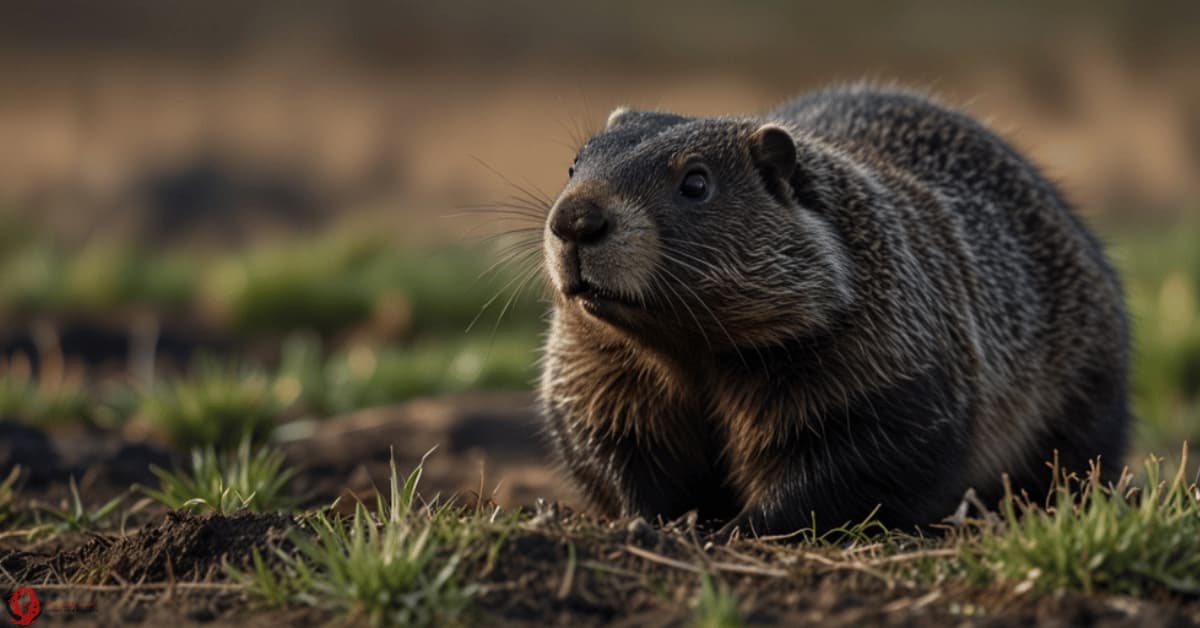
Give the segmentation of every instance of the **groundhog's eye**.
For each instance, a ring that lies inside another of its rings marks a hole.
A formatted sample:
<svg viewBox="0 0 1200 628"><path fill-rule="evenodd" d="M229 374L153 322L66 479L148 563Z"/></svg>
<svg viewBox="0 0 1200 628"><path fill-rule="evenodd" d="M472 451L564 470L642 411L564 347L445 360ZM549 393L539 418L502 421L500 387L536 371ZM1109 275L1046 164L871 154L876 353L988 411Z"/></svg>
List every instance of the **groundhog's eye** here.
<svg viewBox="0 0 1200 628"><path fill-rule="evenodd" d="M706 174L700 170L696 170L688 173L681 182L679 190L680 194L686 198L695 200L703 198L707 194L708 188L708 180Z"/></svg>
<svg viewBox="0 0 1200 628"><path fill-rule="evenodd" d="M568 178L572 178L575 172L575 167L578 162L578 157L577 155L568 169Z"/></svg>

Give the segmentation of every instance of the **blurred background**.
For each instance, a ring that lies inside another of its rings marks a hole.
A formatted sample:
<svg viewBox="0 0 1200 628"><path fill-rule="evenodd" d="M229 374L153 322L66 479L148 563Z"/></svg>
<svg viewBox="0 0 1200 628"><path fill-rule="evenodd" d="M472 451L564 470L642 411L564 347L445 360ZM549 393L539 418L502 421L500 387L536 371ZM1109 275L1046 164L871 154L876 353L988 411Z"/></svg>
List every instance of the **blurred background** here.
<svg viewBox="0 0 1200 628"><path fill-rule="evenodd" d="M114 432L180 447L234 443L243 432L286 440L310 435L332 417L420 397L485 390L529 390L546 307L522 241L538 223L518 214L556 194L577 146L619 104L701 115L761 111L797 93L834 82L867 78L931 89L990 124L1045 169L1107 242L1124 275L1136 328L1135 398L1139 421L1132 460L1150 452L1176 454L1184 438L1200 444L1200 41L1200 3L1118 1L1019 3L903 2L617 2L403 2L59 0L0 5L0 416L53 430ZM481 423L464 441L486 448L498 436ZM527 404L519 392L494 403ZM518 215L485 211L512 206Z"/></svg>

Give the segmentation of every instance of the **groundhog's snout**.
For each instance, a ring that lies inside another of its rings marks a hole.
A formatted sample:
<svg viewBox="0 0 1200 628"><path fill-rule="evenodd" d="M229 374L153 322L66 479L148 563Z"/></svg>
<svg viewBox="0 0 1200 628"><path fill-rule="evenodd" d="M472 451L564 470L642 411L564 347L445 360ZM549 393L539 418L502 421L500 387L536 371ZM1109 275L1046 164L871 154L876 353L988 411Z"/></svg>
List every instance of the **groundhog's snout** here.
<svg viewBox="0 0 1200 628"><path fill-rule="evenodd" d="M583 259L596 251L609 236L611 229L610 213L593 199L579 195L563 197L552 210L548 222L549 231L557 241L551 246L551 250L556 250L558 276L560 281L560 289L568 296L575 296L596 287L590 284L584 276Z"/></svg>
<svg viewBox="0 0 1200 628"><path fill-rule="evenodd" d="M565 192L550 210L546 223L544 245L546 267L554 287L564 295L594 314L602 311L596 307L603 302L615 307L619 305L632 305L639 301L655 265L656 248L651 224L647 213L611 194L597 191L590 182L583 182Z"/></svg>
<svg viewBox="0 0 1200 628"><path fill-rule="evenodd" d="M607 234L610 228L610 221L607 211L591 199L581 198L567 198L558 204L551 217L549 226L552 233L565 242L580 245L598 244Z"/></svg>

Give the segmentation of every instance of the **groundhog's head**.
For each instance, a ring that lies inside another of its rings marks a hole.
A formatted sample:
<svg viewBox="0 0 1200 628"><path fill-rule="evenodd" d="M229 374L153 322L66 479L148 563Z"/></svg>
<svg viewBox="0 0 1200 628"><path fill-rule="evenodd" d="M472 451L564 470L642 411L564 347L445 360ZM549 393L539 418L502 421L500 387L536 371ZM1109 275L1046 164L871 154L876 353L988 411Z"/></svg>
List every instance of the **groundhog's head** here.
<svg viewBox="0 0 1200 628"><path fill-rule="evenodd" d="M813 193L810 164L799 163L794 135L780 125L735 118L690 118L673 114L617 109L609 118L605 129L584 143L569 170L569 179L548 214L544 232L544 255L558 313L591 328L653 341L667 334L678 343L715 350L772 344L804 334L825 323L849 297L845 254Z"/></svg>

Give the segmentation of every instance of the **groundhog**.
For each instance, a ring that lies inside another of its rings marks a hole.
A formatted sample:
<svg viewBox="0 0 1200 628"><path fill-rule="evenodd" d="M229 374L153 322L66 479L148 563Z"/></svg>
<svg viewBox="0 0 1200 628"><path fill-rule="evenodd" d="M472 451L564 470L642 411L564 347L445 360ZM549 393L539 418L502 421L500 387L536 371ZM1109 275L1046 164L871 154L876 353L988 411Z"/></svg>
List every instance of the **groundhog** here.
<svg viewBox="0 0 1200 628"><path fill-rule="evenodd" d="M915 92L853 84L804 96L760 116L698 117L621 108L581 147L545 222L542 253L554 300L539 386L547 435L568 475L593 505L607 515L670 519L696 509L701 517L750 534L778 534L809 527L824 529L874 516L890 528L910 529L936 523L954 511L968 487L993 506L1003 497L1003 476L1033 497L1044 496L1053 477L1047 463L1057 456L1059 468L1087 472L1090 459L1101 459L1106 480L1119 471L1130 415L1127 405L1128 326L1119 281L1098 243L1053 185L1008 144L969 116Z"/></svg>

